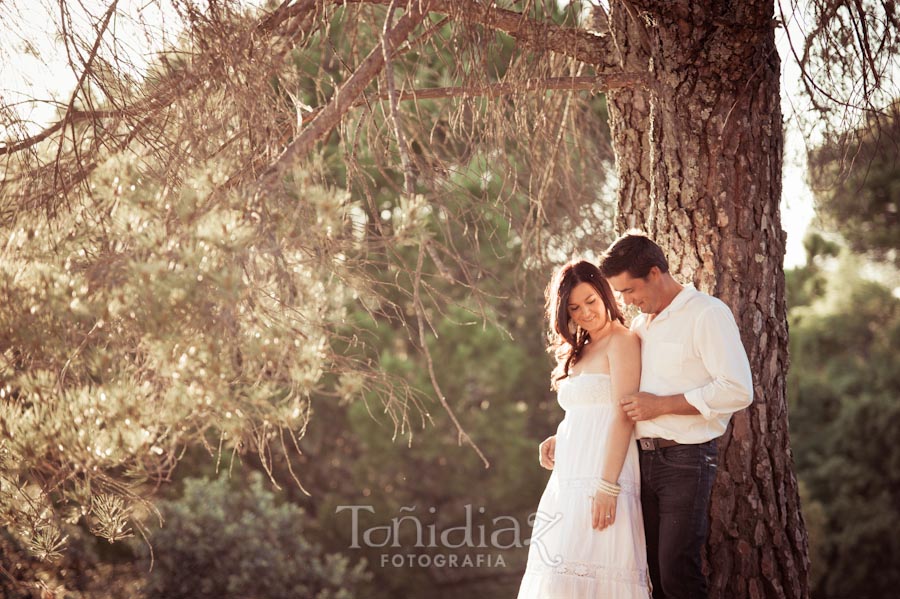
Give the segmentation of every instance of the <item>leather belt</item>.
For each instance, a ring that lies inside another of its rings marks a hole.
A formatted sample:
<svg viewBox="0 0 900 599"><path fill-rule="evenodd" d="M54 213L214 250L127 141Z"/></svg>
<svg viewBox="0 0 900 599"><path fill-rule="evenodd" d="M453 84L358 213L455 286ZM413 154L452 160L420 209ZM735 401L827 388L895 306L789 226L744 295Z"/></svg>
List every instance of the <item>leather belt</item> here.
<svg viewBox="0 0 900 599"><path fill-rule="evenodd" d="M680 445L678 442L666 439L658 438L642 438L637 440L639 448L644 451L653 451L664 448Z"/></svg>

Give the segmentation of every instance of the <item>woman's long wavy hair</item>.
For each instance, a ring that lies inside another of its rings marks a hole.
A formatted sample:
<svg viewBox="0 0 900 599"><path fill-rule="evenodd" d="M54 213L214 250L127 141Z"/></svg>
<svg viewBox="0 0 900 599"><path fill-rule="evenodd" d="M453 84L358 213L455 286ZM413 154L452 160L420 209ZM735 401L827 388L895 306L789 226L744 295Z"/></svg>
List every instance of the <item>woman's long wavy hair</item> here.
<svg viewBox="0 0 900 599"><path fill-rule="evenodd" d="M588 283L594 288L604 303L608 319L624 324L624 317L609 285L595 265L583 260L566 262L555 274L545 292L547 317L549 324L549 343L548 350L556 356L557 364L552 374L551 388L556 389L559 382L569 376L570 367L577 363L588 340L588 333L575 325L570 316L568 308L571 293L579 283Z"/></svg>

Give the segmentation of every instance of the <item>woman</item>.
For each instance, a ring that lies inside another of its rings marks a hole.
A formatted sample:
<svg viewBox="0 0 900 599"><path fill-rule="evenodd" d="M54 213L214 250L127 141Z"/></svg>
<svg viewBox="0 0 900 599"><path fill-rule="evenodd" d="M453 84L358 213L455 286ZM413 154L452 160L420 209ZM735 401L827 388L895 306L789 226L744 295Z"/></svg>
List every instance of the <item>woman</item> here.
<svg viewBox="0 0 900 599"><path fill-rule="evenodd" d="M640 376L640 341L624 325L624 320L608 284L594 265L581 260L563 265L547 289L547 314L550 325L550 349L555 352L558 364L552 375L552 385L558 392L558 400L566 415L555 434L540 445L540 464L552 472L535 518L526 571L519 592L518 599L584 598L647 599L650 595L647 572L645 540L640 507L640 480L637 449L633 436L633 424L620 408L618 398L638 391Z"/></svg>

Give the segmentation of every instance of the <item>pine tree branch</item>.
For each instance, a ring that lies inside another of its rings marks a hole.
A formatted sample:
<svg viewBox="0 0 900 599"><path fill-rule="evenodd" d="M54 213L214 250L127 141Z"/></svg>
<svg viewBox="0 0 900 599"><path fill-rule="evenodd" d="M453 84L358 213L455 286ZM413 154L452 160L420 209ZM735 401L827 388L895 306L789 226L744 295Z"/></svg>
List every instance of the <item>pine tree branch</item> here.
<svg viewBox="0 0 900 599"><path fill-rule="evenodd" d="M45 140L69 125L85 121L96 121L101 119L122 118L130 116L141 117L169 107L175 96L189 93L206 80L201 77L195 77L187 70L173 73L165 85L157 85L158 91L123 109L91 110L79 109L73 107L74 97L70 102L62 118L34 135L20 140L0 140L0 156L11 154L30 148ZM257 26L257 31L268 34L278 31L281 37L295 37L303 32L309 18L315 16L323 2L322 0L305 0L291 6L287 0L276 9L262 18ZM104 28L114 12L115 2L105 14ZM88 71L86 67L76 88L76 94ZM97 53L95 45L92 57ZM293 22L283 25L292 18Z"/></svg>
<svg viewBox="0 0 900 599"><path fill-rule="evenodd" d="M494 7L474 1L450 2L446 0L429 0L424 3L415 3L437 12L445 12L455 18L478 23L504 31L530 47L537 49L548 49L572 56L596 67L604 63L600 58L605 41L585 31L536 21L516 12ZM531 91L560 90L582 90L600 92L646 85L646 74L624 72L610 60L608 71L595 77L564 77L471 87L448 87L405 91L398 95L398 101L479 96L493 97ZM125 110L78 110L71 107L64 117L34 136L0 146L0 156L17 152L34 146L69 125L79 122L122 117L168 106L171 90L167 89L158 97L151 97ZM293 17L304 22L322 8L323 0L306 0L289 6L284 3L260 23L259 30L271 32ZM298 149L293 155L302 154L298 147L311 137L318 139L332 129L340 119L335 119L328 128L324 122L312 123L294 144ZM363 73L361 67L359 80L371 81L383 65L372 64L369 72ZM389 4L389 0L338 0L338 4L354 3ZM373 101L387 99L387 94L354 102L354 107ZM310 115L313 121L328 107L322 107ZM346 102L349 94L343 94ZM188 88L195 87L195 81Z"/></svg>
<svg viewBox="0 0 900 599"><path fill-rule="evenodd" d="M415 176L412 171L407 144L400 121L399 108L399 95L394 78L392 59L392 53L387 42L387 36L393 21L393 15L396 8L396 0L390 6L383 30L383 44L385 80L389 102L389 113L393 126L404 176L404 186L406 194L412 199L415 192Z"/></svg>
<svg viewBox="0 0 900 599"><path fill-rule="evenodd" d="M85 82L92 72L93 64L97 56L103 38L117 7L118 0L114 0L108 8L98 29L96 37L87 59L83 64L83 68L67 106L66 113L71 112L79 95L84 88ZM54 175L54 185L63 177L60 168L63 151L65 135L61 135L57 146ZM73 127L72 134L73 147L77 150L77 133ZM70 56L70 64L74 65ZM66 19L63 15L63 24Z"/></svg>
<svg viewBox="0 0 900 599"><path fill-rule="evenodd" d="M490 3L477 0L410 0L410 6L417 5L420 10L445 14L456 20L478 24L506 33L527 47L534 50L548 50L571 57L595 67L598 72L605 74L615 74L620 71L620 65L611 41L608 37L600 37L582 29L562 26L537 20L522 13L497 7ZM393 0L305 0L294 5L284 2L261 23L260 30L273 31L286 20L298 16L305 19L319 11L324 5L333 3L337 5L357 4L390 5Z"/></svg>
<svg viewBox="0 0 900 599"><path fill-rule="evenodd" d="M540 79L531 79L514 83L499 83L480 86L453 86L403 91L398 93L398 100L402 101L464 97L496 97L526 92L535 92L555 90L566 91L590 91L596 93L647 86L647 76L642 73L621 72L601 76L559 77ZM136 107L131 110L101 110L95 111L73 110L64 118L35 135L11 145L0 146L0 155L13 153L35 145L53 134L69 123L108 118L120 118L134 112L141 112ZM354 102L353 107L363 106L371 102L387 100L390 96L387 92ZM314 119L325 107L321 107L313 110L308 116Z"/></svg>
<svg viewBox="0 0 900 599"><path fill-rule="evenodd" d="M372 50L346 82L335 94L331 102L327 105L314 117L312 121L266 170L260 175L259 184L261 189L270 184L299 157L308 154L316 142L330 132L350 109L366 88L384 67L384 53L381 43ZM408 11L399 20L397 24L385 37L384 44L393 52L425 18L427 13L418 2L413 2Z"/></svg>
<svg viewBox="0 0 900 599"><path fill-rule="evenodd" d="M536 50L548 50L568 56L595 67L598 72L614 74L621 70L617 57L608 38L595 35L585 30L536 20L522 13L497 7L490 3L473 0L422 0L413 4L425 4L429 11L450 15L456 20L478 24L507 33L529 49ZM338 0L337 4L348 4L355 3L389 5L392 0Z"/></svg>
<svg viewBox="0 0 900 599"><path fill-rule="evenodd" d="M67 125L84 121L94 121L112 118L120 118L140 111L135 108L128 110L123 109L109 110L84 110L74 109L67 111L64 117L33 136L23 139L11 144L7 142L0 142L0 149L0 156L17 152L31 147L46 139Z"/></svg>
<svg viewBox="0 0 900 599"><path fill-rule="evenodd" d="M526 92L537 92L553 90L603 92L645 86L648 78L642 73L621 73L599 76L555 77L540 79L532 79L511 83L499 83L480 86L455 86L419 89L400 92L397 98L401 101L458 97L496 97ZM366 102L389 99L387 93L368 98Z"/></svg>
<svg viewBox="0 0 900 599"><path fill-rule="evenodd" d="M422 351L426 359L430 381L440 403L456 428L459 445L468 444L477 454L486 468L490 467L490 462L480 448L464 429L452 409L438 382L434 367L433 359L427 344L425 326L426 322L435 334L434 328L428 318L420 296L421 280L425 251L428 243L426 239L419 248L413 286L413 306L415 310L418 328L419 340Z"/></svg>

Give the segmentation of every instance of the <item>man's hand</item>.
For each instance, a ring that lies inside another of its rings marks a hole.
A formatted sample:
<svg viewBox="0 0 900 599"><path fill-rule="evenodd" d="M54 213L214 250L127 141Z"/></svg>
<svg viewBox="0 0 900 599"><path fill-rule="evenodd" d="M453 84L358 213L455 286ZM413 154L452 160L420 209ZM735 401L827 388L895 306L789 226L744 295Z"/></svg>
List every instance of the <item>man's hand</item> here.
<svg viewBox="0 0 900 599"><path fill-rule="evenodd" d="M555 452L556 436L554 435L549 437L542 442L539 447L539 455L540 465L546 469L551 470L553 469L555 462Z"/></svg>
<svg viewBox="0 0 900 599"><path fill-rule="evenodd" d="M620 404L624 412L631 420L636 422L652 419L664 413L662 398L656 395L644 392L639 392L621 398Z"/></svg>

